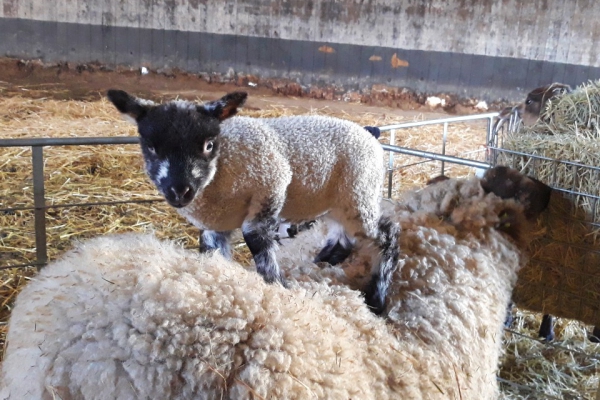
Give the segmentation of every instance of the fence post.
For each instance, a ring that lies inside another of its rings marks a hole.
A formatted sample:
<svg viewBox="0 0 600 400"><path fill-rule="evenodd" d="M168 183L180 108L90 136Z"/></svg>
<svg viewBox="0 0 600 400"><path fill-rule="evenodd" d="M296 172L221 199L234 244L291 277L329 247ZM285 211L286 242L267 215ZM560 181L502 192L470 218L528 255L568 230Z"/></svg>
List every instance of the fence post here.
<svg viewBox="0 0 600 400"><path fill-rule="evenodd" d="M36 259L38 271L47 261L46 228L45 214L46 214L45 204L44 171L43 146L32 146L33 183L34 201L35 213L34 211L36 248Z"/></svg>
<svg viewBox="0 0 600 400"><path fill-rule="evenodd" d="M394 152L389 151L388 168L388 198L391 198L392 196L393 174L394 170ZM391 130L390 133L390 145L393 146L395 145L395 130Z"/></svg>

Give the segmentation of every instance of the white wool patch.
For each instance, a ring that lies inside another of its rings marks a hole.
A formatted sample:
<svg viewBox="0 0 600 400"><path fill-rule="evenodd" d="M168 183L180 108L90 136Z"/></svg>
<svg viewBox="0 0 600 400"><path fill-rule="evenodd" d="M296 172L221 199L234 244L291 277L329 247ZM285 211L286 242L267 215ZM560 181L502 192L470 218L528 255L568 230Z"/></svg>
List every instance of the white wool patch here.
<svg viewBox="0 0 600 400"><path fill-rule="evenodd" d="M165 160L160 163L157 175L156 176L157 181L161 182L160 181L168 176L169 172L169 169L170 165L169 160Z"/></svg>
<svg viewBox="0 0 600 400"><path fill-rule="evenodd" d="M174 105L178 108L182 110L195 110L197 106L197 104L195 103L183 100L175 100L170 103Z"/></svg>
<svg viewBox="0 0 600 400"><path fill-rule="evenodd" d="M191 171L191 175L195 178L200 178L202 175L202 170L198 166L194 166Z"/></svg>

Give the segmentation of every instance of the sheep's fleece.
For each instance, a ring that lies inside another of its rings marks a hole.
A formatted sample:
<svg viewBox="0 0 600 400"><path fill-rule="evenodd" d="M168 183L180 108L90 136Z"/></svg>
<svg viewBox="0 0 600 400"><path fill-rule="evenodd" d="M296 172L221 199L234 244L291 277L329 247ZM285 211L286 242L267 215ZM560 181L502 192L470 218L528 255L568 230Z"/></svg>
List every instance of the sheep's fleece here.
<svg viewBox="0 0 600 400"><path fill-rule="evenodd" d="M129 234L96 238L83 243L46 268L19 294L10 322L0 399L352 399L491 399L498 396L495 377L502 338L502 325L521 258L515 242L496 229L504 210L523 211L515 202L484 194L476 178L468 181L450 180L408 194L399 204L388 204L387 209L403 227L399 238L402 254L390 293L387 320L371 314L357 292L345 286L360 286L362 265L371 250L365 247L342 266L321 268L303 259L306 249L316 251L325 239L322 225L284 243L280 252L282 267L293 284L291 289L265 284L260 276L215 254L200 255L147 235Z"/></svg>

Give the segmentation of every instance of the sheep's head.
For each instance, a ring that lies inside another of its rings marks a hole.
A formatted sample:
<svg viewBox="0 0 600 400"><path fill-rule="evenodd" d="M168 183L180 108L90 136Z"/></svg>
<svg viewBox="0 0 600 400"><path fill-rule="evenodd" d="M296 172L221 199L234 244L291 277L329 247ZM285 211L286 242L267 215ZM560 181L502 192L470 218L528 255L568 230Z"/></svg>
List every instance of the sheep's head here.
<svg viewBox="0 0 600 400"><path fill-rule="evenodd" d="M529 176L522 174L517 170L506 166L498 166L487 170L484 176L481 180L481 185L486 193L491 192L503 199L508 199L512 198L524 206L525 215L527 219L532 219L536 218L548 207L551 197L552 189L543 183Z"/></svg>
<svg viewBox="0 0 600 400"><path fill-rule="evenodd" d="M542 114L547 102L552 98L573 91L569 85L558 83L552 83L552 84L537 88L528 93L525 102L518 106L519 114L523 120L524 124L528 126L535 124Z"/></svg>
<svg viewBox="0 0 600 400"><path fill-rule="evenodd" d="M245 102L248 93L240 92L230 93L218 100L201 105L186 101L174 101L162 104L155 104L150 101L134 97L122 90L108 90L107 97L125 117L137 124L142 152L145 162L147 174L171 206L179 208L187 206L199 192L209 185L215 175L219 149L220 122L236 114L237 108Z"/></svg>

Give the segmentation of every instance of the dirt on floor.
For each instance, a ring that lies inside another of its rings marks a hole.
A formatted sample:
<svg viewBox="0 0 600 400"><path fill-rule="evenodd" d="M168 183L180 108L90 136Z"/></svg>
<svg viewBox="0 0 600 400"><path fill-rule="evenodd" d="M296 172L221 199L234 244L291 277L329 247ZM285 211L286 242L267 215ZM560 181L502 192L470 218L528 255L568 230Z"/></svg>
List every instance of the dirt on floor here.
<svg viewBox="0 0 600 400"><path fill-rule="evenodd" d="M157 72L152 70L143 76L140 71L125 68L116 70L95 64L73 65L67 63L46 65L38 61L25 61L0 57L0 93L4 96L18 95L34 98L50 98L60 100L98 100L110 88L119 88L154 100L177 97L185 99L214 99L230 91L243 90L250 94L247 107L259 109L268 104L275 104L307 110L326 107L336 112L352 114L370 112L380 114L392 113L412 119L417 118L429 119L451 115L482 113L481 109L476 109L474 100L462 99L449 95L443 98L445 106L428 106L424 97L406 89L375 85L367 93L339 93L332 87L317 87L303 88L297 83L280 79L264 79L245 75L228 78L191 74L180 71ZM502 105L491 106L490 111L500 110Z"/></svg>

